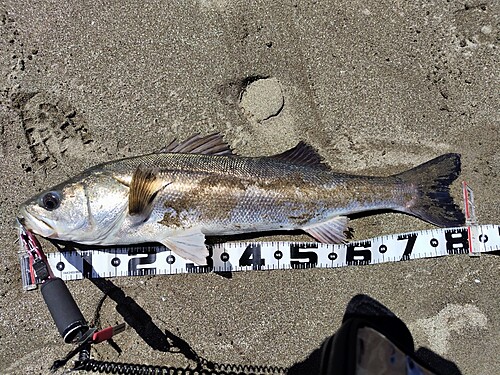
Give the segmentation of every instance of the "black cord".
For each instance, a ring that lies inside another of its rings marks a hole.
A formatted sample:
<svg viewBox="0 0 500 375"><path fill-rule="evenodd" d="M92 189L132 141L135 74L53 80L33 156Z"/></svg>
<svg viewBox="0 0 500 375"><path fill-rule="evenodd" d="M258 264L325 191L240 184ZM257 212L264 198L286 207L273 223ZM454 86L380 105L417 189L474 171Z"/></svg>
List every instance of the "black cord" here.
<svg viewBox="0 0 500 375"><path fill-rule="evenodd" d="M80 354L79 360L75 362L74 370L112 374L137 375L203 375L208 374L231 375L260 375L285 374L287 369L276 366L262 366L214 363L202 358L197 355L187 342L168 331L163 332L152 322L152 318L131 298L126 296L124 292L110 281L105 279L90 279L104 294L97 304L93 320L94 324L99 325L100 311L107 296L117 303L117 310L124 318L127 323L152 347L157 350L170 351L175 348L187 358L197 362L197 366L193 368L181 368L166 366L160 366L102 361L95 360L90 358L90 347L85 347L85 352Z"/></svg>
<svg viewBox="0 0 500 375"><path fill-rule="evenodd" d="M76 363L73 370L98 372L108 374L145 375L203 375L207 374L230 375L258 375L285 374L288 369L276 366L261 366L249 365L227 364L219 364L204 360L203 366L194 369L188 368L179 368L167 366L159 366L101 361L90 359L86 359Z"/></svg>

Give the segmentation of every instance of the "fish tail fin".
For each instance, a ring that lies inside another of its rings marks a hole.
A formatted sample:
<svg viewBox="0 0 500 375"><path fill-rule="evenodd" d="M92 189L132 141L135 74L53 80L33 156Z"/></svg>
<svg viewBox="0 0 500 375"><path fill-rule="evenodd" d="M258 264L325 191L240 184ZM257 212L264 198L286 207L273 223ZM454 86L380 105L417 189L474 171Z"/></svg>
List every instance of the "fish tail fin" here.
<svg viewBox="0 0 500 375"><path fill-rule="evenodd" d="M448 153L431 160L412 169L393 176L401 180L406 184L409 184L417 189L416 197L406 204L402 211L406 212L438 226L445 227L464 225L465 217L459 206L456 205L450 193L450 186L453 181L457 179L461 169L460 154Z"/></svg>

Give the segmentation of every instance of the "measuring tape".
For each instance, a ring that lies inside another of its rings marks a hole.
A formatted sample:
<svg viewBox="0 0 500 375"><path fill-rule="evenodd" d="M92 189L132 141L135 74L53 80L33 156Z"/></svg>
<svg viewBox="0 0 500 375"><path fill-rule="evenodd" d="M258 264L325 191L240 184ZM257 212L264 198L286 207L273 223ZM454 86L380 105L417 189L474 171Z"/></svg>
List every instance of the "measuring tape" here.
<svg viewBox="0 0 500 375"><path fill-rule="evenodd" d="M47 254L47 258L55 276L67 280L91 278L189 273L284 269L305 268L330 268L354 265L364 265L443 256L455 254L475 254L500 250L500 225L481 225L476 228L479 234L477 243L469 243L469 227L427 230L394 235L389 235L342 245L335 245L318 243L270 242L228 243L208 246L210 255L207 259L208 266L197 266L193 263L185 260L163 246L124 248L114 248L103 250L68 251Z"/></svg>
<svg viewBox="0 0 500 375"><path fill-rule="evenodd" d="M148 275L166 275L188 273L223 272L258 270L309 268L331 268L355 265L366 265L459 254L479 255L481 253L500 250L500 225L477 225L474 210L472 190L464 183L463 187L466 216L466 227L442 228L382 236L370 239L344 244L325 244L313 242L261 242L225 243L207 246L209 251L206 266L198 266L174 253L164 246L149 246L117 247L81 250L72 249L47 254L47 260L55 277L65 280L76 280L84 278L94 278ZM21 266L23 277L23 287L28 290L35 288L38 281L32 274L32 269L26 257L21 257Z"/></svg>

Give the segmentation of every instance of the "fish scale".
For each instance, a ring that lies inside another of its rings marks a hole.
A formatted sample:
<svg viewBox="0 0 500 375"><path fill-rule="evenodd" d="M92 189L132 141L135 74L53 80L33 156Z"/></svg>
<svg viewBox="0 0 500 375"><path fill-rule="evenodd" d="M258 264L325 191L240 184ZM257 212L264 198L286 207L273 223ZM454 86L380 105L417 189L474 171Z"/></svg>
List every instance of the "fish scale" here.
<svg viewBox="0 0 500 375"><path fill-rule="evenodd" d="M241 197L240 206L246 216L255 217L255 206L272 204L271 208L277 213L290 209L290 205L305 205L297 199L297 194L292 190L297 189L305 203L327 206L333 209L343 208L338 212L349 211L357 207L368 206L372 201L374 208L396 198L398 184L390 180L367 176L353 176L326 171L318 170L311 166L291 165L283 161L266 158L250 158L196 155L187 154L181 155L153 155L131 158L119 163L101 165L102 169L120 173L127 172L129 180L133 170L140 164L159 168L161 178L178 182L172 197L175 201L175 192L186 191L181 186L188 186L192 191L204 177L219 176L244 183L248 188L254 187ZM204 198L212 198L223 205L227 197L220 188L215 187ZM170 189L166 189L164 194L169 194ZM355 197L360 196L366 203ZM281 215L282 219L288 215Z"/></svg>

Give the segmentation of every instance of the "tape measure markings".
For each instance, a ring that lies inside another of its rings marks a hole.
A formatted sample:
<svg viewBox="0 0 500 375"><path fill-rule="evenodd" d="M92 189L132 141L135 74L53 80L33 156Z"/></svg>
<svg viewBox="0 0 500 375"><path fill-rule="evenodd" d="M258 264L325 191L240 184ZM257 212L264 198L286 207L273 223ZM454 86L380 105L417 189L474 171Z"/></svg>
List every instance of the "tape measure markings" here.
<svg viewBox="0 0 500 375"><path fill-rule="evenodd" d="M385 263L458 254L468 254L500 250L500 225L486 225L474 226L471 237L469 227L435 229L391 235L386 235L370 239L337 245L317 243L277 242L254 242L217 244L208 246L207 266L199 266L179 256L163 246L140 246L132 248L117 247L106 249L94 249L79 251L67 251L46 254L54 275L65 280L75 280L85 278L116 277L142 275L166 275L184 273L229 272L259 270L307 268L328 268Z"/></svg>

